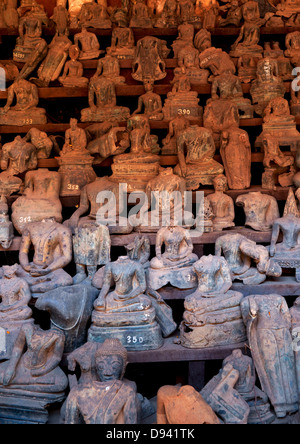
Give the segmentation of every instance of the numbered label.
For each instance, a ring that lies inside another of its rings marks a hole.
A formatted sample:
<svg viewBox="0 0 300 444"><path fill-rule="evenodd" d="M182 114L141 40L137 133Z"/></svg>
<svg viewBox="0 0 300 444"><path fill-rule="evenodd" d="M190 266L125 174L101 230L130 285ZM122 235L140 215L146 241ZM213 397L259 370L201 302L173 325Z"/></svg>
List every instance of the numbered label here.
<svg viewBox="0 0 300 444"><path fill-rule="evenodd" d="M70 190L79 190L79 185L68 184L67 189Z"/></svg>
<svg viewBox="0 0 300 444"><path fill-rule="evenodd" d="M178 109L178 114L181 115L190 115L191 113L192 112L188 109Z"/></svg>
<svg viewBox="0 0 300 444"><path fill-rule="evenodd" d="M25 54L21 53L14 53L14 57L18 58L23 59L25 58Z"/></svg>
<svg viewBox="0 0 300 444"><path fill-rule="evenodd" d="M32 222L32 220L30 216L26 217L20 217L19 220L20 223L27 223Z"/></svg>
<svg viewBox="0 0 300 444"><path fill-rule="evenodd" d="M31 119L24 119L23 122L24 125L32 125L33 124L33 120Z"/></svg>
<svg viewBox="0 0 300 444"><path fill-rule="evenodd" d="M138 344L136 343L142 344L144 341L143 337L131 336L127 336L127 340L126 338L127 344Z"/></svg>

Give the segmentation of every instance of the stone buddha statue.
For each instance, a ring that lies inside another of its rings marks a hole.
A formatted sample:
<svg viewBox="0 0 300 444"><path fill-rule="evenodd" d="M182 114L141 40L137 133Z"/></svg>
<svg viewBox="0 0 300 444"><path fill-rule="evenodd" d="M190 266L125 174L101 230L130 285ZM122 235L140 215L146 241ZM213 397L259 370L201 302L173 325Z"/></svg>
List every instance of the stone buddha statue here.
<svg viewBox="0 0 300 444"><path fill-rule="evenodd" d="M138 0L132 5L131 12L131 17L129 25L132 28L152 28L153 24L152 23L152 19L150 15L150 11L147 5L144 0Z"/></svg>
<svg viewBox="0 0 300 444"><path fill-rule="evenodd" d="M227 178L222 173L213 179L213 183L215 192L213 194L209 194L207 198L211 206L214 216L212 220L213 222L213 230L218 231L235 226L234 220L235 216L234 205L233 199L224 192L227 190Z"/></svg>
<svg viewBox="0 0 300 444"><path fill-rule="evenodd" d="M72 45L69 50L69 54L70 60L66 62L62 76L58 80L64 87L69 88L88 88L89 80L83 76L83 71L84 71L82 63L78 60L80 51L76 45Z"/></svg>
<svg viewBox="0 0 300 444"><path fill-rule="evenodd" d="M210 74L209 70L200 68L199 51L198 49L192 46L188 46L181 49L178 53L178 68L174 68L174 74L175 76L179 74L183 65L187 75L189 79L192 86L205 84L208 82L208 78Z"/></svg>
<svg viewBox="0 0 300 444"><path fill-rule="evenodd" d="M230 290L232 284L229 266L224 258L210 255L204 256L195 263L193 268L198 280L198 288L194 293L186 297L184 305L185 310L180 328L180 339L182 346L190 348L204 348L244 342L246 338L246 333L241 311L240 307L240 303L243 298L242 293Z"/></svg>
<svg viewBox="0 0 300 444"><path fill-rule="evenodd" d="M163 342L162 337L162 331L165 337L170 335L177 327L172 318L171 309L167 306L158 293L151 289L147 290L146 276L144 266L138 261L132 260L127 256L120 256L117 261L107 264L105 268L104 280L102 288L99 295L94 304L94 310L92 316L92 324L89 330L88 337L88 341L101 342L108 338L118 338L125 347L129 350L143 350L156 349L162 346ZM111 282L114 282L115 288L112 290Z"/></svg>
<svg viewBox="0 0 300 444"><path fill-rule="evenodd" d="M153 83L165 78L167 74L165 68L165 62L164 60L168 55L170 51L167 47L166 41L152 36L146 36L137 41L135 56L132 65L132 77L137 81Z"/></svg>
<svg viewBox="0 0 300 444"><path fill-rule="evenodd" d="M112 24L107 11L107 7L103 4L103 0L89 0L89 2L83 3L80 11L78 17L79 25L82 26L94 28L108 29L111 28Z"/></svg>
<svg viewBox="0 0 300 444"><path fill-rule="evenodd" d="M36 148L37 154L37 158L40 159L47 159L50 157L52 149L53 149L53 141L51 137L52 136L48 137L47 133L36 128L31 128L23 139L27 142L29 142Z"/></svg>
<svg viewBox="0 0 300 444"><path fill-rule="evenodd" d="M244 208L245 216L246 220L245 222L245 226L249 226L255 230L260 231L271 231L274 222L279 216L279 209L277 200L273 196L259 192L247 192L249 193L238 196L236 200L236 205Z"/></svg>
<svg viewBox="0 0 300 444"><path fill-rule="evenodd" d="M285 56L291 59L292 64L295 66L299 66L299 60L300 40L300 31L296 31L286 34L286 38L285 42L286 46Z"/></svg>
<svg viewBox="0 0 300 444"><path fill-rule="evenodd" d="M162 150L162 155L177 155L177 139L180 134L190 126L190 120L180 113L178 109L178 115L173 119L169 123L169 131L167 136L162 142L163 145Z"/></svg>
<svg viewBox="0 0 300 444"><path fill-rule="evenodd" d="M193 190L198 189L199 184L206 185L212 185L214 177L223 173L223 166L214 160L215 150L216 150L212 132L208 129L194 125L191 125L189 128L181 132L177 140L179 165L175 167L174 172L185 179L186 181L187 190Z"/></svg>
<svg viewBox="0 0 300 444"><path fill-rule="evenodd" d="M158 232L156 238L156 256L151 260L148 277L149 286L155 290L157 290L170 283L172 286L184 289L193 288L196 284L196 277L193 271L193 265L198 259L197 255L193 253L193 244L189 234L189 231L180 226L162 227ZM166 250L162 253L163 245Z"/></svg>
<svg viewBox="0 0 300 444"><path fill-rule="evenodd" d="M0 245L5 249L9 249L13 241L14 237L14 230L12 222L9 219L8 213L9 211L7 200L2 194L0 197Z"/></svg>
<svg viewBox="0 0 300 444"><path fill-rule="evenodd" d="M115 56L119 59L133 59L135 55L135 41L133 32L131 28L123 24L123 26L119 20L118 26L113 27L111 41L111 46L106 49L107 54Z"/></svg>
<svg viewBox="0 0 300 444"><path fill-rule="evenodd" d="M81 32L77 34L75 34L74 39L74 44L79 47L80 52L79 56L79 60L88 60L97 59L101 53L100 48L100 44L96 35L92 32L88 32L87 28L83 25Z"/></svg>
<svg viewBox="0 0 300 444"><path fill-rule="evenodd" d="M37 107L39 101L38 88L33 84L23 79L15 81L8 89L7 94L7 102L4 108L0 108L0 125L15 125L19 126L28 125L43 125L47 123L46 110ZM13 105L13 104L15 99L17 104Z"/></svg>
<svg viewBox="0 0 300 444"><path fill-rule="evenodd" d="M116 85L125 83L125 77L121 76L120 75L120 63L117 57L116 57L112 55L107 54L103 57L98 60L97 70L93 78L97 79L101 76L102 76L109 79L110 80Z"/></svg>
<svg viewBox="0 0 300 444"><path fill-rule="evenodd" d="M121 121L126 120L130 117L130 112L129 108L125 107L116 106L116 96L115 85L111 79L102 76L90 81L88 97L89 108L81 110L81 122L102 122L107 120L112 121Z"/></svg>
<svg viewBox="0 0 300 444"><path fill-rule="evenodd" d="M132 116L140 114L144 115L150 120L156 121L163 120L164 116L161 96L153 92L153 83L149 82L144 82L145 93L139 97L138 101L138 105L137 109L133 112Z"/></svg>
<svg viewBox="0 0 300 444"><path fill-rule="evenodd" d="M103 344L91 348L89 352L86 345L75 351L76 355L86 373L86 366L87 356L91 363L89 370L90 377L87 383L81 382L71 390L66 401L65 418L65 424L78 424L82 423L81 418L85 424L137 424L138 420L140 407L135 384L125 379L124 376L127 365L127 351L118 339L106 339ZM87 395L89 399L89 403L85 403Z"/></svg>

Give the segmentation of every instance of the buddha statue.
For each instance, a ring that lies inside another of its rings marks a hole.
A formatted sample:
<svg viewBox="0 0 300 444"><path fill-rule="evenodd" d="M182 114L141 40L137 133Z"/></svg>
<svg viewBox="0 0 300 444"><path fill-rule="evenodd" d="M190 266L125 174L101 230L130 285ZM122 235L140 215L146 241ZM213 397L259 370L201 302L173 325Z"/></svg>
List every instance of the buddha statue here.
<svg viewBox="0 0 300 444"><path fill-rule="evenodd" d="M160 348L163 343L162 335L167 336L174 332L177 327L172 318L172 311L162 299L159 294L152 289L147 290L145 270L141 263L126 256L120 256L117 261L106 264L103 285L99 295L94 304L94 310L92 314L92 324L88 333L88 341L101 342L109 338L118 338L127 350L148 350ZM112 290L112 281L116 286Z"/></svg>
<svg viewBox="0 0 300 444"><path fill-rule="evenodd" d="M115 85L111 79L102 76L91 80L89 86L88 100L89 104L89 108L81 110L81 122L102 122L107 120L112 121L121 121L129 119L130 112L129 108L125 107L116 106L116 96Z"/></svg>
<svg viewBox="0 0 300 444"><path fill-rule="evenodd" d="M201 19L196 15L195 10L195 6L192 0L179 0L177 8L178 21L182 24L201 24Z"/></svg>
<svg viewBox="0 0 300 444"><path fill-rule="evenodd" d="M123 154L130 145L129 139L129 135L126 130L126 127L120 127L117 122L109 122L107 121L105 122L93 124L85 128L85 131L87 135L88 142L87 149L92 156L100 163L109 157L114 155Z"/></svg>
<svg viewBox="0 0 300 444"><path fill-rule="evenodd" d="M80 13L82 6L86 3L90 3L90 0L57 0L57 6L61 6L62 7L67 8L70 24L70 28L78 28L78 17ZM103 0L102 4L104 0Z"/></svg>
<svg viewBox="0 0 300 444"><path fill-rule="evenodd" d="M84 25L80 33L75 34L74 39L74 44L78 47L80 51L78 59L81 61L86 60L98 59L100 54L104 51L100 51L100 44L96 35L92 32L88 32L87 28Z"/></svg>
<svg viewBox="0 0 300 444"><path fill-rule="evenodd" d="M279 209L277 200L273 196L259 192L248 192L247 194L243 194L237 197L236 201L236 205L243 207L245 214L246 221L245 222L245 226L249 226L257 231L271 231L274 222L279 216Z"/></svg>
<svg viewBox="0 0 300 444"><path fill-rule="evenodd" d="M195 47L189 46L186 48L181 49L178 53L178 67L174 69L174 73L175 77L181 73L182 69L181 67L183 66L192 86L197 85L208 84L208 78L210 74L209 70L205 69L201 69L199 63L200 63L199 58L199 51Z"/></svg>
<svg viewBox="0 0 300 444"><path fill-rule="evenodd" d="M124 76L120 76L120 63L117 57L107 54L104 57L99 59L98 62L97 66L97 70L93 78L97 79L101 76L107 78L111 81L116 85L123 84L125 83L125 78Z"/></svg>
<svg viewBox="0 0 300 444"><path fill-rule="evenodd" d="M147 5L144 0L138 0L132 5L131 10L131 17L129 25L132 28L151 28L153 27L152 20L151 18L149 9Z"/></svg>
<svg viewBox="0 0 300 444"><path fill-rule="evenodd" d="M211 47L209 37L206 33L203 35L199 35L199 32L195 37L195 42L197 38L196 48L201 52L199 53L200 67L202 69L209 69L212 75L208 78L208 82L212 82L215 76L219 76L224 72L231 71L234 75L236 71L236 67L230 56L224 51L220 48Z"/></svg>
<svg viewBox="0 0 300 444"><path fill-rule="evenodd" d="M7 102L4 108L0 108L0 125L15 125L19 126L30 125L43 125L47 123L46 110L37 107L39 101L38 88L33 84L23 79L15 81L8 89L7 94ZM13 107L14 100L16 100L16 103Z"/></svg>
<svg viewBox="0 0 300 444"><path fill-rule="evenodd" d="M240 190L249 188L251 183L251 145L247 131L237 127L233 127L221 133L220 148L220 152L226 175L228 182L229 189L235 189Z"/></svg>
<svg viewBox="0 0 300 444"><path fill-rule="evenodd" d="M193 25L186 22L184 23L179 25L178 28L178 36L174 41L172 45L172 47L174 54L174 58L177 59L180 51L184 49L190 48L194 48L194 27Z"/></svg>
<svg viewBox="0 0 300 444"><path fill-rule="evenodd" d="M22 421L33 424L44 423L48 422L48 414L47 407L52 404L59 403L64 400L68 382L67 376L59 366L63 355L64 343L64 334L54 330L44 331L36 325L29 324L25 324L21 329L13 348L10 360L0 363L0 393L1 405L0 422L20 421L20 409L23 413ZM26 410L26 417L24 418L24 410Z"/></svg>
<svg viewBox="0 0 300 444"><path fill-rule="evenodd" d="M190 121L183 115L178 110L178 115L174 119L170 120L169 125L169 131L167 136L162 142L163 145L162 150L162 155L177 155L177 139L184 130L188 129L190 125Z"/></svg>
<svg viewBox="0 0 300 444"><path fill-rule="evenodd" d="M38 162L36 149L32 144L27 142L19 136L16 136L13 142L10 142L3 145L1 154L0 165L3 172L0 173L0 193L6 197L17 192L21 189L23 183L22 179L17 176L29 170L34 170L37 166Z"/></svg>
<svg viewBox="0 0 300 444"><path fill-rule="evenodd" d="M223 4L220 8L220 11L226 13L226 17L220 16L217 24L221 27L232 26L236 27L240 27L243 18L242 9L239 0L233 0L230 2L226 2L224 6Z"/></svg>
<svg viewBox="0 0 300 444"><path fill-rule="evenodd" d="M135 42L134 35L132 29L123 25L119 22L118 26L113 27L111 41L111 46L106 49L107 54L112 55L120 59L133 59L135 55L136 48L135 47Z"/></svg>
<svg viewBox="0 0 300 444"><path fill-rule="evenodd" d="M70 119L70 128L66 131L65 138L65 143L59 157L57 159L60 167L58 171L62 178L60 193L60 196L71 195L79 195L82 188L89 183L93 182L97 176L92 166L94 158L90 154L87 149L87 137L84 129L78 127L78 123L77 119Z"/></svg>
<svg viewBox="0 0 300 444"><path fill-rule="evenodd" d="M163 8L161 13L159 14L155 14L154 19L154 25L152 26L159 28L177 28L178 23L177 10L177 4L176 0L165 0L167 1L161 3L163 3Z"/></svg>
<svg viewBox="0 0 300 444"><path fill-rule="evenodd" d="M148 274L148 279L150 288L157 290L168 284L181 289L188 289L196 286L196 277L193 269L193 265L198 259L197 255L193 253L193 244L188 230L180 226L163 226L158 232L156 238L156 256L150 262L150 266ZM162 253L163 245L166 250Z"/></svg>
<svg viewBox="0 0 300 444"><path fill-rule="evenodd" d="M137 424L138 420L140 407L135 384L125 379L124 376L127 365L127 351L118 339L106 339L103 344L92 347L92 344L88 344L90 349L87 352L87 345L75 351L78 361L82 364L83 372L87 373L86 368L86 363L88 359L90 363L89 370L90 377L87 384L82 381L70 391L66 402L65 415L65 424L81 424L82 420L86 424ZM89 404L85 403L87 395L89 399ZM70 367L73 362L70 357Z"/></svg>
<svg viewBox="0 0 300 444"><path fill-rule="evenodd" d="M39 222L48 217L54 217L57 222L62 222L62 205L59 196L61 184L61 177L59 173L55 171L50 171L45 168L40 168L33 171L28 171L25 176L24 183L24 188L23 195L17 198L12 205L12 222L17 231L21 234L28 223L35 222Z"/></svg>
<svg viewBox="0 0 300 444"><path fill-rule="evenodd" d="M89 0L89 2L83 3L80 11L78 17L78 21L80 26L103 29L108 29L112 27L112 24L107 11L107 7L104 5L102 0Z"/></svg>
<svg viewBox="0 0 300 444"><path fill-rule="evenodd" d="M180 326L180 342L184 347L191 348L204 348L244 342L246 335L245 327L243 321L240 307L240 303L243 298L243 294L235 291L230 290L232 283L229 266L224 258L210 255L204 256L194 264L193 268L197 278L198 283L198 287L195 292L185 298L183 320Z"/></svg>
<svg viewBox="0 0 300 444"><path fill-rule="evenodd" d="M132 77L136 80L144 83L150 83L152 84L156 81L161 80L166 77L165 63L164 58L167 58L169 51L166 45L166 41L152 36L145 36L137 42L136 50L134 59L132 63Z"/></svg>
<svg viewBox="0 0 300 444"><path fill-rule="evenodd" d="M246 285L258 285L264 282L268 276L273 277L280 277L282 274L282 269L270 256L268 250L265 246L256 244L254 241L238 233L231 233L220 236L216 241L215 246L215 255L220 256L223 254L230 270L232 281L238 280L243 282Z"/></svg>
<svg viewBox="0 0 300 444"><path fill-rule="evenodd" d="M254 105L254 109L257 114L263 117L265 109L271 100L277 97L284 97L285 91L285 87L283 82L278 76L278 74L276 62L269 58L264 58L258 62L257 67L257 79L253 81L251 85L250 92L252 98L252 102Z"/></svg>
<svg viewBox="0 0 300 444"><path fill-rule="evenodd" d="M286 38L285 42L286 46L285 56L291 59L291 63L295 66L299 66L299 60L300 40L300 31L296 31L286 34Z"/></svg>
<svg viewBox="0 0 300 444"><path fill-rule="evenodd" d="M47 133L36 128L31 128L23 139L25 142L29 142L30 143L36 148L37 156L38 159L48 159L50 156L54 145L53 141L51 137L52 136L48 137Z"/></svg>
<svg viewBox="0 0 300 444"><path fill-rule="evenodd" d="M12 244L14 237L14 229L12 223L9 219L8 213L9 209L8 207L7 200L2 194L0 197L0 243L1 247L5 250L9 249Z"/></svg>
<svg viewBox="0 0 300 444"><path fill-rule="evenodd" d="M0 27L7 28L18 28L19 22L19 16L17 10L17 1L15 0L5 0L1 6L2 10L1 13L2 26Z"/></svg>
<svg viewBox="0 0 300 444"><path fill-rule="evenodd" d="M235 226L234 220L235 216L234 205L233 199L224 192L227 190L227 177L221 174L213 178L213 183L215 192L207 196L208 201L209 200L214 216L212 220L213 222L213 230L218 231Z"/></svg>
<svg viewBox="0 0 300 444"><path fill-rule="evenodd" d="M138 106L136 110L132 114L132 116L142 114L150 120L157 121L164 119L163 109L161 96L153 92L153 83L149 82L144 82L145 93L139 97L138 102Z"/></svg>
<svg viewBox="0 0 300 444"><path fill-rule="evenodd" d="M243 55L238 59L237 64L238 72L238 76L241 82L241 83L245 83L247 84L252 82L257 76L257 60L256 58L249 55Z"/></svg>
<svg viewBox="0 0 300 444"><path fill-rule="evenodd" d="M147 117L143 115L133 115L127 122L127 126L130 136L130 153L121 154L114 156L112 167L113 175L111 176L111 180L118 183L126 183L129 192L138 191L144 191L149 180L157 176L159 172L159 156L153 153L153 144L155 140L152 137L150 133L150 125Z"/></svg>
<svg viewBox="0 0 300 444"><path fill-rule="evenodd" d="M195 125L191 125L188 129L182 131L177 140L178 156L179 164L175 167L174 172L185 179L187 190L193 190L198 189L199 184L206 185L212 185L214 177L223 173L223 166L214 160L215 151L216 149L211 130Z"/></svg>
<svg viewBox="0 0 300 444"><path fill-rule="evenodd" d="M177 116L180 113L190 120L197 120L202 118L203 112L203 108L199 104L198 94L197 91L191 91L191 85L189 77L184 66L181 66L177 72L174 78L171 82L172 87L172 91L167 94L167 97L164 103L163 111L164 119L167 120L171 120Z"/></svg>
<svg viewBox="0 0 300 444"><path fill-rule="evenodd" d="M62 76L58 80L63 86L67 88L88 88L89 80L83 76L83 67L82 63L78 60L80 52L76 45L72 45L69 49L69 54L70 60L66 62Z"/></svg>
<svg viewBox="0 0 300 444"><path fill-rule="evenodd" d="M291 318L288 306L284 297L276 294L269 294L267 295L251 295L244 298L241 302L241 310L245 324L247 328L249 344L251 348L251 353L260 382L262 390L266 393L273 407L278 418L284 418L287 414L296 413L299 409L296 367L291 332Z"/></svg>

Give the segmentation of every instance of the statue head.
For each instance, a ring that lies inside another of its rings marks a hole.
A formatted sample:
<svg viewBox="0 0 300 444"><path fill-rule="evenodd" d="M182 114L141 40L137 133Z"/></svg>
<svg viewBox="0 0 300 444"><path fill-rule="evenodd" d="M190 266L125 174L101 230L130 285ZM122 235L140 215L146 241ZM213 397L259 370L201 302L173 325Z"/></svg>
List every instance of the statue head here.
<svg viewBox="0 0 300 444"><path fill-rule="evenodd" d="M69 49L69 56L72 61L77 61L79 57L80 53L80 51L77 45L72 45Z"/></svg>
<svg viewBox="0 0 300 444"><path fill-rule="evenodd" d="M96 372L100 381L103 382L117 380L122 380L123 376L124 376L127 364L127 350L122 346L121 342L117 339L106 339L102 345L100 346L95 354L95 366Z"/></svg>
<svg viewBox="0 0 300 444"><path fill-rule="evenodd" d="M215 191L226 191L228 187L227 184L227 179L225 175L221 174L220 174L215 177L214 176L213 183Z"/></svg>
<svg viewBox="0 0 300 444"><path fill-rule="evenodd" d="M153 84L150 82L144 82L144 87L146 92L152 92L153 90Z"/></svg>
<svg viewBox="0 0 300 444"><path fill-rule="evenodd" d="M272 259L270 259L270 260L267 267L266 274L267 276L276 277L280 277L282 274L282 270L280 266L277 262Z"/></svg>
<svg viewBox="0 0 300 444"><path fill-rule="evenodd" d="M14 264L13 266L4 266L2 267L3 273L4 278L9 279L15 277L17 271L19 266L18 264Z"/></svg>
<svg viewBox="0 0 300 444"><path fill-rule="evenodd" d="M74 118L71 118L70 121L70 126L72 130L75 130L77 126L78 120Z"/></svg>

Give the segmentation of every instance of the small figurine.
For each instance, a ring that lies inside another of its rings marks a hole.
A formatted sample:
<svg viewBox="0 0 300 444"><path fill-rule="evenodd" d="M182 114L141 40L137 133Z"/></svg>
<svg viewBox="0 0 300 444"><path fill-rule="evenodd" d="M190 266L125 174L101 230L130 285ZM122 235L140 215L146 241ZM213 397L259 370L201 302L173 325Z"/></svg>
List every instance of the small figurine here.
<svg viewBox="0 0 300 444"><path fill-rule="evenodd" d="M227 189L227 180L225 175L221 174L213 178L213 183L215 192L213 194L209 194L207 197L210 203L214 216L212 220L213 222L213 231L221 231L226 228L234 227L235 225L234 220L235 216L234 205L233 199L229 196L224 193Z"/></svg>
<svg viewBox="0 0 300 444"><path fill-rule="evenodd" d="M135 57L132 63L132 76L135 80L147 83L153 83L166 77L164 57L166 58L169 51L166 46L166 41L157 38L152 36L146 36L138 41L136 48Z"/></svg>
<svg viewBox="0 0 300 444"><path fill-rule="evenodd" d="M178 36L174 42L173 41L172 47L174 54L174 58L177 59L180 51L185 49L186 50L189 48L194 48L194 27L193 25L186 22L178 26Z"/></svg>
<svg viewBox="0 0 300 444"><path fill-rule="evenodd" d="M89 0L57 0L57 6L60 6L66 8L68 3L68 13L70 21L70 28L78 28L78 17L80 13L81 9L83 5L84 4L89 2Z"/></svg>
<svg viewBox="0 0 300 444"><path fill-rule="evenodd" d="M210 74L209 70L205 69L201 69L199 63L200 63L199 58L199 51L194 47L189 46L186 48L181 49L178 53L178 67L174 69L174 73L175 77L181 74L183 66L187 75L189 79L192 86L195 85L207 84L209 75Z"/></svg>
<svg viewBox="0 0 300 444"><path fill-rule="evenodd" d="M224 19L223 16L219 18L218 23L220 27L232 26L239 27L243 19L242 8L240 4L239 0L233 0L230 2L225 3L225 5L220 7L220 11L225 12L226 12L226 16Z"/></svg>
<svg viewBox="0 0 300 444"><path fill-rule="evenodd" d="M177 8L177 1L175 0L166 0L163 4L163 9L161 13L154 16L154 27L161 28L177 28L178 23Z"/></svg>
<svg viewBox="0 0 300 444"><path fill-rule="evenodd" d="M238 72L238 76L241 82L247 84L252 82L257 76L257 60L256 58L245 54L238 58L237 64Z"/></svg>
<svg viewBox="0 0 300 444"><path fill-rule="evenodd" d="M80 26L96 28L107 29L111 28L112 24L107 11L107 7L104 5L102 0L90 0L87 2L83 3L80 11L78 17L78 21Z"/></svg>
<svg viewBox="0 0 300 444"><path fill-rule="evenodd" d="M236 205L244 207L245 216L246 218L245 225L250 227L257 231L271 231L274 222L279 216L279 211L277 199L267 194L263 194L260 192L249 192L249 193L238 196L236 200Z"/></svg>
<svg viewBox="0 0 300 444"><path fill-rule="evenodd" d="M285 56L291 59L291 63L295 66L299 66L299 60L300 40L300 31L296 31L286 34L286 38L285 42L286 46Z"/></svg>
<svg viewBox="0 0 300 444"><path fill-rule="evenodd" d="M242 293L230 290L232 283L229 266L224 258L210 255L208 256L203 256L195 263L193 267L197 277L198 287L194 293L186 297L184 303L185 311L183 315L183 320L180 326L180 342L184 347L191 348L203 348L212 347L243 342L246 338L246 333L243 321L240 307L240 303L243 298Z"/></svg>
<svg viewBox="0 0 300 444"><path fill-rule="evenodd" d="M162 150L162 154L171 155L177 155L177 138L184 130L188 129L190 125L190 121L178 110L178 115L173 119L169 123L169 131L167 136L162 142L163 145Z"/></svg>
<svg viewBox="0 0 300 444"><path fill-rule="evenodd" d="M114 56L106 54L105 57L99 59L98 61L97 70L94 76L93 75L93 79L97 79L98 77L102 76L109 79L110 80L116 85L125 83L125 77L121 76L120 75L120 64L118 58Z"/></svg>
<svg viewBox="0 0 300 444"><path fill-rule="evenodd" d="M169 283L173 286L184 289L192 288L196 286L196 277L193 271L193 265L198 259L197 255L193 253L193 244L189 234L189 231L179 226L162 227L158 232L156 238L156 257L151 260L148 277L149 284L150 288L157 290L163 287ZM163 244L166 252L162 253Z"/></svg>
<svg viewBox="0 0 300 444"><path fill-rule="evenodd" d="M238 233L233 233L220 236L216 241L215 248L215 256L221 256L223 254L230 269L232 281L238 280L242 281L245 285L257 285L263 283L267 278L267 276L274 277L280 277L282 274L282 269L269 255L269 251L265 246L256 244L255 242Z"/></svg>
<svg viewBox="0 0 300 444"><path fill-rule="evenodd" d="M19 16L17 10L17 1L15 0L5 0L1 6L2 10L1 12L3 23L4 24L0 27L14 28L18 28L19 20Z"/></svg>
<svg viewBox="0 0 300 444"><path fill-rule="evenodd" d="M38 108L37 106L39 102L38 88L33 84L23 79L15 81L8 89L7 96L7 102L4 108L0 108L0 125L15 125L19 126L28 125L43 125L47 123L46 111L42 108ZM14 99L16 99L16 103L13 107Z"/></svg>
<svg viewBox="0 0 300 444"><path fill-rule="evenodd" d="M234 75L236 71L236 66L228 54L220 48L217 48L209 46L209 41L206 35L204 35L204 40L201 47L202 51L199 55L201 69L209 69L212 75L209 77L208 81L211 82L215 76L218 76L225 72L231 71ZM199 50L199 41L196 46ZM201 36L202 41L203 36ZM196 35L195 41L197 37Z"/></svg>
<svg viewBox="0 0 300 444"><path fill-rule="evenodd" d="M150 16L150 12L147 5L145 4L144 0L137 0L132 6L131 14L131 18L129 26L132 28L152 28L152 21Z"/></svg>
<svg viewBox="0 0 300 444"><path fill-rule="evenodd" d="M51 137L52 136L48 137L47 133L36 128L31 128L24 138L23 140L30 143L36 148L37 156L38 159L48 159L50 156L54 145L53 141Z"/></svg>
<svg viewBox="0 0 300 444"><path fill-rule="evenodd" d="M153 92L153 86L152 82L145 82L144 85L145 90L145 94L141 95L138 100L138 106L136 110L131 115L134 116L142 113L144 107L144 115L150 120L154 120L156 121L164 119L163 109L161 96Z"/></svg>
<svg viewBox="0 0 300 444"><path fill-rule="evenodd" d="M9 219L8 212L9 210L6 198L2 195L0 197L0 244L4 250L5 250L9 249L13 241L14 237L14 231L12 223Z"/></svg>
<svg viewBox="0 0 300 444"><path fill-rule="evenodd" d="M120 59L134 59L136 50L135 46L135 42L134 35L132 29L123 25L119 22L118 26L114 27L112 31L111 46L106 49L107 55L112 55Z"/></svg>
<svg viewBox="0 0 300 444"><path fill-rule="evenodd" d="M64 70L62 76L58 79L61 84L65 87L78 88L88 88L89 80L83 76L83 67L82 63L78 61L80 51L76 45L72 45L69 49L69 55L71 60L66 62Z"/></svg>
<svg viewBox="0 0 300 444"><path fill-rule="evenodd" d="M87 28L84 26L79 34L75 34L74 39L74 44L79 47L80 53L78 58L80 61L87 60L98 59L99 55L104 51L100 51L100 45L97 37L93 32L88 32Z"/></svg>
<svg viewBox="0 0 300 444"><path fill-rule="evenodd" d="M112 121L121 121L129 119L130 112L129 108L125 107L116 106L116 97L115 84L109 78L103 77L98 77L100 78L90 80L88 98L90 108L81 110L81 122L102 122L107 120Z"/></svg>
<svg viewBox="0 0 300 444"><path fill-rule="evenodd" d="M126 127L119 127L117 122L109 122L107 121L105 122L93 124L85 128L85 131L87 135L88 141L87 149L92 156L100 163L109 157L114 155L123 154L130 145L129 139L129 135L126 130Z"/></svg>
<svg viewBox="0 0 300 444"><path fill-rule="evenodd" d="M214 177L223 173L223 166L214 160L214 157L216 149L211 130L201 127L192 124L188 129L182 131L177 140L179 165L175 167L174 172L185 179L187 190L191 190L198 189L199 184L206 185L212 185Z"/></svg>

